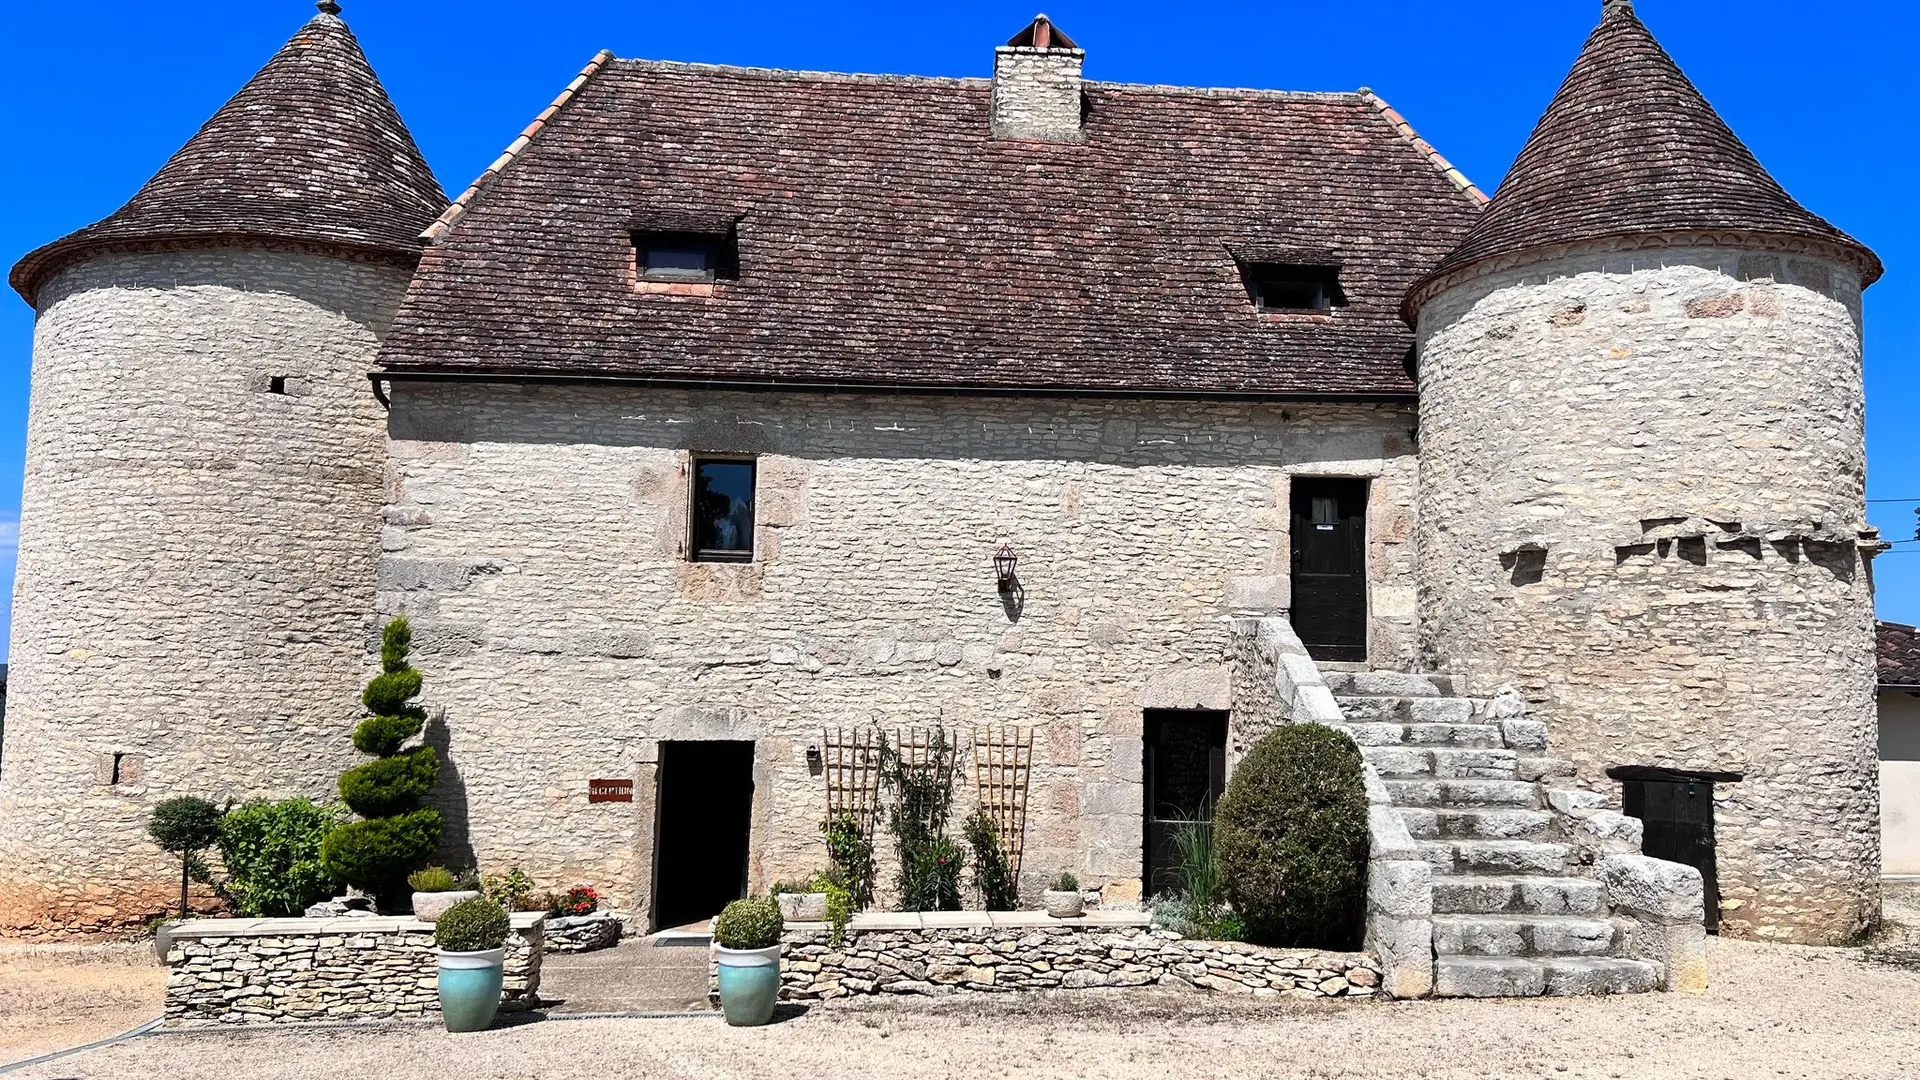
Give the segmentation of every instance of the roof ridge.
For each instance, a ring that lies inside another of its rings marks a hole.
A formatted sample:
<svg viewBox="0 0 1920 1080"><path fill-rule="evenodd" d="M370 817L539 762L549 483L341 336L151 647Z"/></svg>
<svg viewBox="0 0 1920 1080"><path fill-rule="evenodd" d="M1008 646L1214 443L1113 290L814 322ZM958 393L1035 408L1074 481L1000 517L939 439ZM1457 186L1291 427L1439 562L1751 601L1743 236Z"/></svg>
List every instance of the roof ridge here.
<svg viewBox="0 0 1920 1080"><path fill-rule="evenodd" d="M548 121L569 104L577 95L615 56L611 50L602 49L542 112L537 115L522 132L420 235L419 240L429 244L437 243L463 216L484 187L519 156L544 129Z"/></svg>
<svg viewBox="0 0 1920 1080"><path fill-rule="evenodd" d="M1479 206L1484 207L1491 199L1459 169L1421 136L1401 114L1370 88L1363 87L1357 92L1362 99L1371 103L1379 113L1402 137L1408 141L1465 194Z"/></svg>

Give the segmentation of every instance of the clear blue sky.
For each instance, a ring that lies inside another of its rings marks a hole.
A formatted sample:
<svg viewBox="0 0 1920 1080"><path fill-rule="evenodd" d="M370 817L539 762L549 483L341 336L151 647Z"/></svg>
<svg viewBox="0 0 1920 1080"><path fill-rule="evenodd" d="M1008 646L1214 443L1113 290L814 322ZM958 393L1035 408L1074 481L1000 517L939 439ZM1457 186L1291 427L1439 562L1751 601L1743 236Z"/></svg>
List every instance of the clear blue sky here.
<svg viewBox="0 0 1920 1080"><path fill-rule="evenodd" d="M1733 7L1690 0L1639 0L1640 14L1762 161L1804 203L1877 249L1889 268L1865 304L1871 498L1920 498L1920 366L1920 145L1911 115L1920 105L1920 6L1904 0L1809 5L1803 0L1747 0ZM849 71L985 77L994 47L1023 27L1041 0L960 4L763 3L695 4L577 0L531 4L487 0L342 0L349 21L446 188L458 194L601 47L624 56ZM1484 189L1494 188L1600 16L1601 0L1377 0L1369 5L1107 1L1047 4L1053 21L1087 50L1090 79L1310 90L1375 89ZM304 0L91 0L85 3L9 3L0 48L0 100L8 149L0 161L0 263L116 210L314 11ZM11 581L24 439L33 312L10 291L0 301L0 575ZM1920 623L1920 544L1906 544L1878 562L1880 616ZM1875 503L1871 519L1896 540L1914 536L1914 504Z"/></svg>

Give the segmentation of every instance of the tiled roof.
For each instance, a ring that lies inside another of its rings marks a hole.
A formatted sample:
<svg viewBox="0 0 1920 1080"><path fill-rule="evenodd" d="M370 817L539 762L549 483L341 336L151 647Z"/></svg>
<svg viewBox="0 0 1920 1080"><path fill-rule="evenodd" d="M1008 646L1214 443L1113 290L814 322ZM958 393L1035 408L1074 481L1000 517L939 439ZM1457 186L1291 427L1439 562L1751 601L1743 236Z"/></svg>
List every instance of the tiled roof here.
<svg viewBox="0 0 1920 1080"><path fill-rule="evenodd" d="M1369 95L1197 90L1088 82L1084 145L990 139L988 81L807 73L602 59L437 229L382 356L389 370L959 388L1401 397L1415 392L1405 366L1413 341L1397 310L1408 285L1461 239L1479 211L1471 193ZM647 227L737 229L740 274L707 297L638 292L632 283L630 230ZM1235 260L1340 264L1348 305L1330 317L1260 316L1250 303Z"/></svg>
<svg viewBox="0 0 1920 1080"><path fill-rule="evenodd" d="M1878 259L1857 241L1801 206L1772 178L1681 71L1626 2L1608 2L1603 18L1487 209L1462 244L1448 255L1434 277L1475 262L1534 248L1648 233L1701 231L1759 233L1814 241L1837 247L1860 263L1868 284L1882 272Z"/></svg>
<svg viewBox="0 0 1920 1080"><path fill-rule="evenodd" d="M420 252L419 234L448 203L349 28L322 3L322 10L121 209L104 220L27 255L12 271L10 284L32 303L40 284L61 267L93 250L245 239L275 241L411 259Z"/></svg>
<svg viewBox="0 0 1920 1080"><path fill-rule="evenodd" d="M1920 687L1920 630L1912 626L1882 622L1877 624L1877 655L1880 685Z"/></svg>

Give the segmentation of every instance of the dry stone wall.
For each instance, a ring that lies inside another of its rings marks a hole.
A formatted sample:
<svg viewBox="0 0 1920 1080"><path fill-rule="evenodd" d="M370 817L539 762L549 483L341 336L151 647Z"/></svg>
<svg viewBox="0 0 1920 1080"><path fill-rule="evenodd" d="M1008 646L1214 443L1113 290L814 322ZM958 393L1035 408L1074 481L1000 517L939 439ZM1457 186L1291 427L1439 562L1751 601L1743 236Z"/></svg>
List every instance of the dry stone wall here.
<svg viewBox="0 0 1920 1080"><path fill-rule="evenodd" d="M1554 752L1576 762L1579 782L1618 800L1608 767L1635 765L1741 774L1715 790L1720 886L1728 931L1811 942L1843 939L1872 919L1878 902L1871 579L1864 555L1864 461L1858 275L1852 268L1803 255L1722 249L1662 249L1571 254L1461 283L1420 312L1421 456L1418 532L1421 635L1425 669L1467 673L1478 693L1512 681L1552 727Z"/></svg>
<svg viewBox="0 0 1920 1080"><path fill-rule="evenodd" d="M174 926L166 958L169 970L165 999L165 1024L170 1027L414 1019L438 1016L437 958L432 925L409 918L361 917L330 919L197 920ZM543 951L543 914L512 915L513 933L507 941L501 1006L504 1011L524 1010L537 1004Z"/></svg>
<svg viewBox="0 0 1920 1080"><path fill-rule="evenodd" d="M1306 474L1372 477L1373 648L1390 665L1412 650L1410 413L1401 407L800 394L399 383L395 384L380 609L415 617L419 664L450 732L442 793L457 857L520 864L542 881L589 881L610 887L613 902L647 911L654 768L661 740L736 739L756 742L751 886L817 869L826 789L805 758L825 727L1022 725L1035 728L1024 868L1028 892L1065 869L1117 900L1138 896L1143 708L1230 708L1230 615L1286 609L1289 476ZM759 455L754 563L690 563L684 554L689 452ZM589 779L634 777L635 803L587 803ZM998 593L991 558L1002 542L1018 550L1020 592ZM959 813L973 798L963 773Z"/></svg>
<svg viewBox="0 0 1920 1080"><path fill-rule="evenodd" d="M234 250L107 256L68 269L42 289L35 340L5 740L0 767L0 934L39 936L136 926L177 900L178 868L144 834L151 805L168 796L325 795L354 753L347 737L358 708L378 549L384 417L364 378L409 277L404 269L284 252Z"/></svg>
<svg viewBox="0 0 1920 1080"><path fill-rule="evenodd" d="M895 916L861 916L837 945L823 927L801 925L788 930L782 966L782 999L804 1001L878 994L938 996L953 993L1152 986L1204 990L1263 998L1369 997L1377 993L1380 971L1368 955L1265 948L1241 943L1192 941L1169 931L1119 924L1126 916L1110 914L1108 926L1096 920L1053 920L1041 913L947 913L982 925L887 928Z"/></svg>

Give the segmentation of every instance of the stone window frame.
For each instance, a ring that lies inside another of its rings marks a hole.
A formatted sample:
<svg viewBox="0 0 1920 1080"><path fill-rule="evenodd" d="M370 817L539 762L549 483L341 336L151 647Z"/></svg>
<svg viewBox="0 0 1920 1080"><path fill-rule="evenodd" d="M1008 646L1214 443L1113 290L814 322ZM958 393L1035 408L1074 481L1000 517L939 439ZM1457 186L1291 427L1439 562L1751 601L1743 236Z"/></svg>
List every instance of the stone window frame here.
<svg viewBox="0 0 1920 1080"><path fill-rule="evenodd" d="M696 563L745 565L762 561L761 547L757 533L760 522L760 455L751 453L689 451L685 459L686 484L685 505L685 560ZM700 484L700 466L706 462L746 463L752 467L751 525L747 530L745 552L702 550L699 545L699 516L696 511Z"/></svg>

